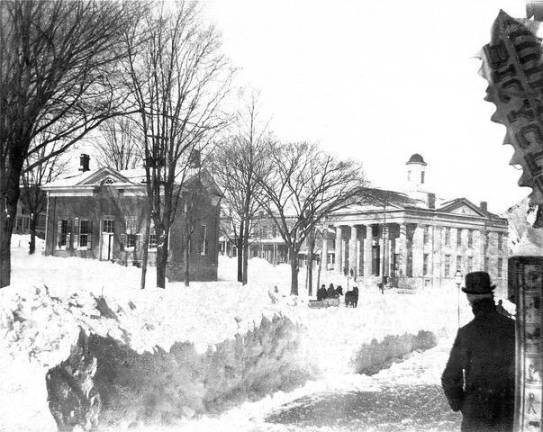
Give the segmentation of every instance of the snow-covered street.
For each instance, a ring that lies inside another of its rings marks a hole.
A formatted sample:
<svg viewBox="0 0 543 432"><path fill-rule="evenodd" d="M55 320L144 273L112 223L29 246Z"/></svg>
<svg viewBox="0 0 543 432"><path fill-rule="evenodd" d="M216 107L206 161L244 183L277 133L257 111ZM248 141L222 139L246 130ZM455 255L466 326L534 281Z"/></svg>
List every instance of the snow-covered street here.
<svg viewBox="0 0 543 432"><path fill-rule="evenodd" d="M423 290L412 295L390 291L382 295L376 287L362 289L358 308L332 307L325 309L310 309L304 294L296 298L288 295L289 266L272 266L259 258L250 262L250 284L244 288L234 280L235 260L221 257L218 282L192 283L188 290L181 284L170 284L166 290L139 290L139 269L99 261L26 255L24 238L14 239L14 285L0 292L0 328L3 334L0 358L0 431L55 431L55 425L48 408L44 377L47 371L67 358L81 328L102 338L111 337L131 350L133 357L157 351L180 361L172 350L175 344L182 344L187 360L187 371L173 383L183 390L182 416L161 426L138 420L126 423L120 430L163 431L197 431L222 430L239 432L389 430L416 431L450 431L458 426L459 416L449 410L440 388L440 377L457 327L459 298L461 324L472 318L465 299L452 290ZM292 321L289 348L278 357L271 355L281 345L281 332L268 334L266 329L281 328ZM281 390L286 374L304 369L308 380ZM346 283L337 275L328 272L321 279L323 283ZM381 370L370 376L356 373L363 364ZM267 292L277 284L280 299L274 304ZM221 387L234 390L237 395L230 403ZM426 340L437 340L438 346L427 350ZM165 401L153 410L171 410ZM241 343L247 351L239 358ZM216 403L213 394L225 395ZM272 328L269 323L274 316L278 319ZM232 369L237 362L244 367L238 370ZM261 375L268 384L258 383Z"/></svg>
<svg viewBox="0 0 543 432"><path fill-rule="evenodd" d="M444 338L437 347L424 352L415 352L372 376L350 374L331 376L321 380L310 382L304 387L287 394L281 393L257 402L245 404L217 417L205 417L184 427L183 431L201 432L215 428L242 432L331 432L364 431L447 432L459 429L461 417L449 409L440 386L440 376L452 342L450 338Z"/></svg>

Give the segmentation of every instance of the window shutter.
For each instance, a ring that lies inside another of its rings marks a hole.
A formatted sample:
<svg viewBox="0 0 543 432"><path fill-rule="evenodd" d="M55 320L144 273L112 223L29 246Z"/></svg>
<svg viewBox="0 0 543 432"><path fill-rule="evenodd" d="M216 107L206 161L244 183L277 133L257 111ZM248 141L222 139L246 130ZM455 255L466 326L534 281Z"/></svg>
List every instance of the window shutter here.
<svg viewBox="0 0 543 432"><path fill-rule="evenodd" d="M79 218L75 218L74 221L74 235L73 237L74 249L78 249L79 248L80 224L80 220Z"/></svg>
<svg viewBox="0 0 543 432"><path fill-rule="evenodd" d="M67 226L66 245L66 249L71 249L72 247L72 242L71 244L72 236L72 222L69 218L67 221Z"/></svg>
<svg viewBox="0 0 543 432"><path fill-rule="evenodd" d="M57 223L57 238L56 242L57 244L57 248L61 248L60 247L62 232L62 220L58 220Z"/></svg>
<svg viewBox="0 0 543 432"><path fill-rule="evenodd" d="M93 232L92 227L93 229L92 222L93 224L92 220L89 220L89 230L87 238L87 249L92 249L92 240L93 236L92 234Z"/></svg>
<svg viewBox="0 0 543 432"><path fill-rule="evenodd" d="M126 245L127 235L125 234L121 234L120 237L120 245L121 251L124 251L125 245Z"/></svg>

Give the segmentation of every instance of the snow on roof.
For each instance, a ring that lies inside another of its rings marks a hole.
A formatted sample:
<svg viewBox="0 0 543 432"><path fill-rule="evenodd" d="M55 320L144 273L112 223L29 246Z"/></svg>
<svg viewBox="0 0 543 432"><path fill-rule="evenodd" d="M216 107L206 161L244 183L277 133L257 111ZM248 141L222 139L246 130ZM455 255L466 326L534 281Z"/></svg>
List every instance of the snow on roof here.
<svg viewBox="0 0 543 432"><path fill-rule="evenodd" d="M68 187L76 185L81 182L82 182L88 178L96 172L96 170L90 170L85 172L76 172L68 175L46 184L46 186L61 187Z"/></svg>

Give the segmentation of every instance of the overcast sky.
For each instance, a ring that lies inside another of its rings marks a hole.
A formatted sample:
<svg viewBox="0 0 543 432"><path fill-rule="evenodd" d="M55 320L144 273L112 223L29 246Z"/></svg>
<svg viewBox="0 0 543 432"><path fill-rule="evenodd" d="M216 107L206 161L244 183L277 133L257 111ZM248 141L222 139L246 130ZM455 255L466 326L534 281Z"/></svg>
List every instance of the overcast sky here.
<svg viewBox="0 0 543 432"><path fill-rule="evenodd" d="M524 17L524 0L373 0L306 0L202 0L205 12L222 34L225 52L239 70L238 80L261 91L261 101L265 114L272 118L271 127L282 140L310 140L341 157L350 157L363 161L368 179L376 186L398 188L405 180L405 163L412 153L420 153L428 163L427 174L429 185L439 196L450 198L464 196L476 203L487 200L491 211L501 212L527 195L531 190L516 186L521 172L508 164L512 154L512 146L501 146L505 128L489 120L495 106L484 101L486 82L478 74L480 63L475 57L481 47L489 41L491 25L500 7L513 16Z"/></svg>

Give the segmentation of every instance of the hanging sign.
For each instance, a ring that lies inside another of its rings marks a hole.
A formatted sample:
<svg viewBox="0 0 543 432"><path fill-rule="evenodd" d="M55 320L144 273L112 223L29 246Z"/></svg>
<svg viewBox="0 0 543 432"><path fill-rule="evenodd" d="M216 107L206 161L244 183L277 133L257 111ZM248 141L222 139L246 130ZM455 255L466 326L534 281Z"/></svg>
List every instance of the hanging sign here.
<svg viewBox="0 0 543 432"><path fill-rule="evenodd" d="M483 63L481 73L488 81L486 100L494 103L497 109L491 120L505 125L507 130L503 144L511 144L514 148L514 154L510 164L522 166L523 172L518 185L532 188L531 199L533 203L543 204L543 70L541 41L535 34L540 23L533 21L514 19L501 10L493 25L491 42L484 47L481 55Z"/></svg>

